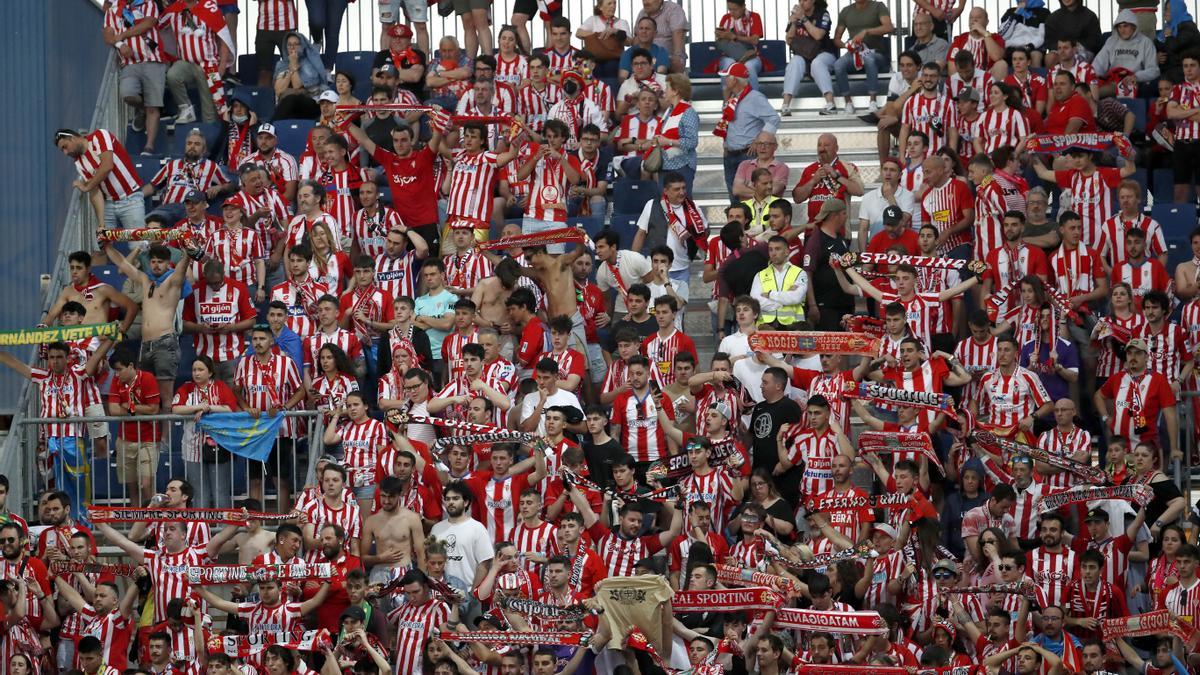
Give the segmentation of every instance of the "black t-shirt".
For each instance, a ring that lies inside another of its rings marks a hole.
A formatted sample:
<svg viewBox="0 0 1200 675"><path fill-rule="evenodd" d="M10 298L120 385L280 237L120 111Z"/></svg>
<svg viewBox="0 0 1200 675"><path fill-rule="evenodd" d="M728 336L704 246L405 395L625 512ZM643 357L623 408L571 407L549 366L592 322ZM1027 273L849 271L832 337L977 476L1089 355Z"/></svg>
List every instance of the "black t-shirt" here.
<svg viewBox="0 0 1200 675"><path fill-rule="evenodd" d="M398 127L394 117L389 117L385 119L375 119L363 129L372 142L381 148L393 153L393 145L391 136L391 132ZM379 166L379 164L373 157L369 159L369 166Z"/></svg>
<svg viewBox="0 0 1200 675"><path fill-rule="evenodd" d="M765 401L757 403L752 410L750 425L752 436L752 468L766 467L770 471L778 462L778 454L776 437L779 429L783 424L796 424L802 420L802 411L796 402L786 396L771 404Z"/></svg>
<svg viewBox="0 0 1200 675"><path fill-rule="evenodd" d="M428 65L428 57L420 48L412 47L411 51L416 57L415 61L405 59L401 60L400 70L419 67L424 68ZM398 86L411 92L420 100L425 100L426 93L424 84L425 80L424 75L415 83L400 82ZM376 54L372 64L372 71L376 70L386 64L397 65L390 50L382 50ZM390 149L390 143L385 146Z"/></svg>
<svg viewBox="0 0 1200 675"><path fill-rule="evenodd" d="M608 487L612 482L612 460L625 452L619 442L610 437L607 442L597 445L592 440L589 433L584 439L582 445L585 455L591 481L603 487Z"/></svg>
<svg viewBox="0 0 1200 675"><path fill-rule="evenodd" d="M810 236L806 247L804 263L817 304L821 307L854 307L854 297L844 292L838 282L835 271L829 265L830 254L840 255L850 251L850 243L848 239L828 235L818 228L815 232L819 237Z"/></svg>
<svg viewBox="0 0 1200 675"><path fill-rule="evenodd" d="M613 324L609 332L609 337L607 346L607 350L611 353L616 353L616 342L615 337L624 326L632 326L641 339L643 339L655 333L658 329L658 325L653 315L649 315L643 322L636 322L629 319L623 319Z"/></svg>

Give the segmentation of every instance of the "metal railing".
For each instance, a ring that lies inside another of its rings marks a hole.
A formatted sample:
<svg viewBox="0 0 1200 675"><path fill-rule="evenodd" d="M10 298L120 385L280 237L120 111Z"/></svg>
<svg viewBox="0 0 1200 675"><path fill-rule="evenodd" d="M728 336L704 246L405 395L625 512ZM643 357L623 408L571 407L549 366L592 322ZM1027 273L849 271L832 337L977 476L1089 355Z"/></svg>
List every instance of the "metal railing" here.
<svg viewBox="0 0 1200 675"><path fill-rule="evenodd" d="M87 196L72 190L67 214L60 237L54 265L49 274L42 276L42 311L49 308L62 288L69 283L68 256L72 251L94 249L98 221ZM16 479L32 474L32 457L20 452L20 435L18 431L23 420L38 414L34 387L26 383L15 409L10 432L0 449L0 473L10 476L9 503L14 508L18 505L29 505L34 493L25 489L25 481ZM127 119L125 105L118 99L119 67L116 51L110 51L98 91L96 104L89 129L105 128L123 137Z"/></svg>
<svg viewBox="0 0 1200 675"><path fill-rule="evenodd" d="M181 439L196 416L169 414L127 416L25 417L10 431L10 450L28 459L35 457L37 470L27 470L17 478L9 475L13 487L22 482L23 494L38 495L57 474L61 480L66 472L55 469L55 463L64 461L62 454L51 454L45 431L53 425L76 424L80 433L88 429L88 439L78 438L86 474L65 477L66 484L55 484L73 498L73 515L80 516L88 505L125 506L144 506L153 494L161 493L170 479L186 478L196 491L191 506L198 508L231 508L240 498L253 497L270 510L281 497L280 511L290 509L295 495L305 486L313 484L317 459L323 454L324 412L313 410L281 411L285 418L298 418L304 426L304 436L295 440L277 436L271 462L265 465L212 446L197 462L184 461ZM96 440L88 427L107 426L107 457L96 457ZM158 426L158 433L144 437L143 423ZM13 510L31 515L35 512L27 501L21 511L11 502ZM148 471L138 464L153 455L153 462ZM141 483L148 472L150 485L143 489ZM141 494L132 496L129 489L138 490Z"/></svg>
<svg viewBox="0 0 1200 675"><path fill-rule="evenodd" d="M378 19L377 3L373 0L360 0L349 5L340 32L340 51L378 51L381 25ZM677 0L684 8L690 23L688 42L713 41L715 28L725 12L725 3L712 0ZM766 40L781 40L785 38L787 18L796 0L750 0L746 7L762 16ZM988 10L991 30L998 30L1001 16L1016 3L1011 0L971 0L950 29L951 37L967 31L968 13L973 6ZM256 0L239 0L240 15L237 40L239 53L252 53L258 9L261 3ZM430 6L429 29L432 42L446 35L456 36L463 45L462 24L454 14L443 18L437 11L438 5ZM593 14L593 0L562 0L563 15L571 19L573 32L584 19ZM899 30L910 26L915 3L902 0L885 0L894 24ZM1098 16L1102 31L1110 30L1113 20L1119 11L1116 0L1089 0L1086 4ZM492 20L490 24L494 34L502 24L510 23L514 0L499 0L492 3ZM642 0L617 0L617 16L633 24L642 8ZM545 32L542 21L536 17L531 20L530 33L534 47L545 46ZM308 34L308 13L304 1L298 0L299 31ZM830 0L828 10L836 25L838 12L854 0ZM1187 4L1193 16L1199 15L1200 0L1189 0ZM897 56L902 35L894 35L892 54Z"/></svg>

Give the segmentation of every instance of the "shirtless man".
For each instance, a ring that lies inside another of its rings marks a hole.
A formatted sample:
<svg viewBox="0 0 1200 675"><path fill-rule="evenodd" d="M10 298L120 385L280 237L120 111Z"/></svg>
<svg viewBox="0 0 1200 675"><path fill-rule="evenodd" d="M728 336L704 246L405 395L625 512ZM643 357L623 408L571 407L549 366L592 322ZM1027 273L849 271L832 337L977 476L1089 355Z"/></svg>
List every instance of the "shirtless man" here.
<svg viewBox="0 0 1200 675"><path fill-rule="evenodd" d="M363 553L363 565L371 568L370 583L387 583L396 575L414 567L424 569L425 563L424 532L420 516L400 503L400 496L404 489L403 481L393 476L387 476L379 483L380 509L366 519L363 528L363 552L374 549L375 553Z"/></svg>
<svg viewBox="0 0 1200 675"><path fill-rule="evenodd" d="M262 521L255 521L251 520L243 531L235 535L233 543L238 553L238 561L240 565L249 565L254 564L255 560L275 547L277 537L276 533L263 527ZM261 511L261 504L255 500L248 500L238 504L250 511Z"/></svg>
<svg viewBox="0 0 1200 675"><path fill-rule="evenodd" d="M138 286L142 297L142 323L141 368L153 374L159 386L162 411L169 412L173 398L175 378L178 372L180 358L179 337L175 332L175 319L186 277L187 263L185 258L171 270L171 258L169 250L164 246L156 244L149 248L150 270L149 274L136 268L117 250L109 244L103 250L127 278Z"/></svg>
<svg viewBox="0 0 1200 675"><path fill-rule="evenodd" d="M501 259L494 269L494 274L483 279L477 284L470 298L477 307L476 326L481 328L485 327L498 328L508 322L505 303L509 296L517 287L517 283L521 275L521 267L513 258Z"/></svg>
<svg viewBox="0 0 1200 675"><path fill-rule="evenodd" d="M92 256L85 251L77 251L69 255L70 284L63 288L54 304L44 315L42 321L43 325L48 325L56 320L67 302L76 301L84 306L86 313L83 324L95 324L108 323L111 306L116 305L125 310L120 330L123 334L127 332L139 310L138 305L130 298L109 285L101 282L91 274Z"/></svg>
<svg viewBox="0 0 1200 675"><path fill-rule="evenodd" d="M569 316L572 321L572 338L576 343L572 346L582 353L586 353L587 347L584 318L579 310L578 298L574 283L573 262L592 247L590 240L583 245L577 244L571 252L557 255L548 253L545 246L526 247L525 252L530 267L522 267L522 274L532 278L546 291L547 309L546 315L550 317L559 316Z"/></svg>

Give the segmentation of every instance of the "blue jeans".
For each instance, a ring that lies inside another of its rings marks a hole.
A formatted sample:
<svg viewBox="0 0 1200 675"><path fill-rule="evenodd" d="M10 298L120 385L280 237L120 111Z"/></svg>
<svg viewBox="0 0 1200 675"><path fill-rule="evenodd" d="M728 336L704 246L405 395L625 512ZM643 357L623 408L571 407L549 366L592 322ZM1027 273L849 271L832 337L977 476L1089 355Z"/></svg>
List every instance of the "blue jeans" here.
<svg viewBox="0 0 1200 675"><path fill-rule="evenodd" d="M52 458L55 484L71 498L71 517L78 522L90 527L90 522L87 517L87 507L91 499L90 469L82 438L76 437L49 437L47 441L47 449Z"/></svg>
<svg viewBox="0 0 1200 675"><path fill-rule="evenodd" d="M668 275L669 279L686 283L690 281L690 267L678 270L669 270ZM679 309L682 311L682 307Z"/></svg>
<svg viewBox="0 0 1200 675"><path fill-rule="evenodd" d="M202 508L232 508L232 482L233 460L224 462L184 462L184 472L187 479L195 488L196 492L195 506Z"/></svg>
<svg viewBox="0 0 1200 675"><path fill-rule="evenodd" d="M106 229L129 229L145 227L145 202L142 192L138 191L126 197L115 201L106 200L104 208L104 225Z"/></svg>
<svg viewBox="0 0 1200 675"><path fill-rule="evenodd" d="M332 68L334 64L334 59L338 51L340 31L349 0L304 0L308 10L308 19L312 41L323 42L324 46L322 60L327 68Z"/></svg>
<svg viewBox="0 0 1200 675"><path fill-rule="evenodd" d="M564 227L565 224L541 219L533 218L529 216L525 216L522 221L522 234L534 234L553 229ZM565 244L549 244L546 248L548 253L555 254L560 254L565 252Z"/></svg>
<svg viewBox="0 0 1200 675"><path fill-rule="evenodd" d="M833 65L834 74L836 82L833 93L838 96L850 96L850 91L848 77L849 73L857 70L854 66L854 54L847 53L839 57ZM873 96L879 92L878 77L880 69L886 67L887 63L881 54L874 52L873 57L865 58L863 70L867 77L867 93ZM814 62L814 79L816 79L817 64Z"/></svg>
<svg viewBox="0 0 1200 675"><path fill-rule="evenodd" d="M813 59L811 66L811 74L814 81L823 95L832 93L833 87L831 72L836 56L829 52L823 52ZM795 55L788 64L785 71L783 94L795 97L798 93L803 80L810 69L809 64L804 58Z"/></svg>
<svg viewBox="0 0 1200 675"><path fill-rule="evenodd" d="M749 72L750 87L758 90L758 78L762 68L762 62L760 58L756 57L744 63ZM736 62L734 59L722 56L720 60L719 65L722 72L727 68Z"/></svg>

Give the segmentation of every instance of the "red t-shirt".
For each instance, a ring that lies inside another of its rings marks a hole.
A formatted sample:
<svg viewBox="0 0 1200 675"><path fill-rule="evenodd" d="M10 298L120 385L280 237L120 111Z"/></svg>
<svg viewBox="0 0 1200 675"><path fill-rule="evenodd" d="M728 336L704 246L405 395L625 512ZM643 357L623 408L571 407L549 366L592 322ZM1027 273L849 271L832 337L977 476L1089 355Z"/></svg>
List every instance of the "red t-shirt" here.
<svg viewBox="0 0 1200 675"><path fill-rule="evenodd" d="M549 348L546 339L546 331L543 322L536 316L531 318L522 331L521 337L514 357L517 367L531 369L536 366L536 357Z"/></svg>
<svg viewBox="0 0 1200 675"><path fill-rule="evenodd" d="M415 151L403 159L388 150L378 147L372 156L383 168L387 176L393 199L393 207L407 226L418 226L438 223L437 202L436 198L438 191L435 185L433 165L435 157L432 151L427 148Z"/></svg>
<svg viewBox="0 0 1200 675"><path fill-rule="evenodd" d="M874 253L885 253L894 246L899 245L904 247L908 255L919 255L920 251L917 233L909 228L904 228L899 237L895 238L885 229L872 236L867 246L867 252ZM876 265L876 271L882 274L889 274L890 265Z"/></svg>
<svg viewBox="0 0 1200 675"><path fill-rule="evenodd" d="M1043 129L1046 134L1061 134L1065 133L1066 126L1071 118L1079 118L1084 120L1083 126L1079 129L1078 133L1092 132L1096 130L1095 116L1089 104L1078 93L1074 93L1064 102L1060 103L1052 101L1049 105Z"/></svg>
<svg viewBox="0 0 1200 675"><path fill-rule="evenodd" d="M109 404L113 404L160 405L160 394L157 380L149 372L138 370L133 382L126 384L118 377L113 377L108 400ZM160 440L161 425L156 422L121 422L120 439L133 442L156 442Z"/></svg>

